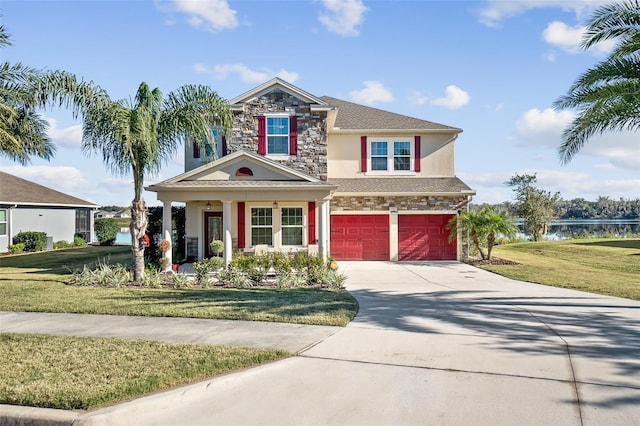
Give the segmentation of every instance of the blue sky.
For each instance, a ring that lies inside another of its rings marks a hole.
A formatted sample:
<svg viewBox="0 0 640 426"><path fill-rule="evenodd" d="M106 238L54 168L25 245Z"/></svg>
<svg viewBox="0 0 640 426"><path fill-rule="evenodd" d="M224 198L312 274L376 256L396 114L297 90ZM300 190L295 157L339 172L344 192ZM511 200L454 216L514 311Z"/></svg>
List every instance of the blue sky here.
<svg viewBox="0 0 640 426"><path fill-rule="evenodd" d="M0 7L1 20L14 44L1 50L2 61L21 62L37 68L64 69L102 86L115 99L130 98L143 80L166 93L184 84L207 84L228 100L277 75L317 96L331 96L464 129L456 144L456 174L478 192L474 202L498 202L511 199L511 190L503 184L515 173L537 173L539 185L568 199L579 197L594 201L598 196L636 198L640 196L640 135L613 133L597 137L568 165L560 165L556 151L562 131L572 117L571 111L554 111L550 106L584 70L604 59L612 44L605 44L585 53L577 48L586 18L604 1L587 0L449 1L326 0L254 1L213 0L61 1L2 0ZM42 111L51 124L49 133L58 148L55 158L49 162L35 159L26 168L0 157L2 170L101 205L129 205L133 194L132 178L110 175L99 156L87 157L80 152L81 124L61 109ZM183 152L179 152L157 176L147 176L147 185L183 172ZM149 205L158 205L154 193L144 194Z"/></svg>

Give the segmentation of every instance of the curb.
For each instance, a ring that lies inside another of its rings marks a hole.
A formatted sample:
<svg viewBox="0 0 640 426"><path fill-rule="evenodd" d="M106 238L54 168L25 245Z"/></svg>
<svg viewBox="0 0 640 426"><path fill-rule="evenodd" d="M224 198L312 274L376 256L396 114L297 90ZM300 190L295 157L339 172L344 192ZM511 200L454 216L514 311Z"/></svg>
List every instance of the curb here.
<svg viewBox="0 0 640 426"><path fill-rule="evenodd" d="M42 408L23 406L6 405L2 404L0 407L0 425L5 426L71 426L78 420L81 414L76 412L58 409Z"/></svg>

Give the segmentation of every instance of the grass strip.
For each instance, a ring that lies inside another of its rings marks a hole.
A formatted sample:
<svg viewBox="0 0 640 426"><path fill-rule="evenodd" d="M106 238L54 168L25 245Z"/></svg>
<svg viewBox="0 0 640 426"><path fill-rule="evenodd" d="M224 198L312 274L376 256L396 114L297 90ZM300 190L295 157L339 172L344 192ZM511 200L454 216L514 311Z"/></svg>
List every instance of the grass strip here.
<svg viewBox="0 0 640 426"><path fill-rule="evenodd" d="M0 357L3 361L0 365L0 403L75 410L87 410L147 394L194 382L233 371L281 359L289 355L281 350L187 344L176 344L139 340L2 333L0 337Z"/></svg>
<svg viewBox="0 0 640 426"><path fill-rule="evenodd" d="M625 298L640 300L640 239L578 239L574 240L533 242L499 245L494 250L493 256L517 262L519 265L482 265L481 268L513 279Z"/></svg>

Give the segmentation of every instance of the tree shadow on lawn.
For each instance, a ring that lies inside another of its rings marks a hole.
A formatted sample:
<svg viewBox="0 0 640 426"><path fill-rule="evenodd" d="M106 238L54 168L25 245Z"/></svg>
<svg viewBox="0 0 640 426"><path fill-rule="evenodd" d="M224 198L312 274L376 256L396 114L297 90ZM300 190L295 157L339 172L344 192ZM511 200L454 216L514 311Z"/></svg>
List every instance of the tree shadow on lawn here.
<svg viewBox="0 0 640 426"><path fill-rule="evenodd" d="M588 246L595 246L610 247L619 248L636 249L640 249L640 239L627 239L623 240L602 241L582 242L576 242L576 244Z"/></svg>
<svg viewBox="0 0 640 426"><path fill-rule="evenodd" d="M635 320L640 314L640 305L632 303L624 306L609 305L599 297L506 297L498 289L478 291L442 291L402 294L382 291L362 290L351 291L359 303L360 308L354 323L372 324L386 328L418 333L435 333L493 337L483 344L495 349L518 352L534 356L544 356L550 354L567 355L566 348L554 331L568 343L572 357L582 357L591 360L602 360L614 364L615 370L614 375L622 378L621 382L628 383L629 377L640 377L640 363L637 358L640 353L640 321ZM616 402L601 400L601 404L615 406ZM640 404L638 397L624 403ZM640 389L640 379L638 385L632 387Z"/></svg>

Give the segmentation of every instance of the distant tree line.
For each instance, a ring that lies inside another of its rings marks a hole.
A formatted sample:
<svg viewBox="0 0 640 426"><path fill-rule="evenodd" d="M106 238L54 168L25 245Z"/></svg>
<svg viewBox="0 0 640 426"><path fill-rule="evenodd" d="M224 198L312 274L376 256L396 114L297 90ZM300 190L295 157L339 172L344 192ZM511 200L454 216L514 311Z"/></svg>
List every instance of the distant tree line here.
<svg viewBox="0 0 640 426"><path fill-rule="evenodd" d="M640 219L640 198L632 199L627 199L621 198L617 200L605 196L601 196L595 201L589 201L582 198L577 198L569 200L560 199L555 203L554 210L554 217L558 219ZM472 208L478 210L485 206L489 206L496 210L502 210L507 211L512 217L518 217L516 203L510 201L506 201L498 204L489 204L485 203L478 205L473 205Z"/></svg>

